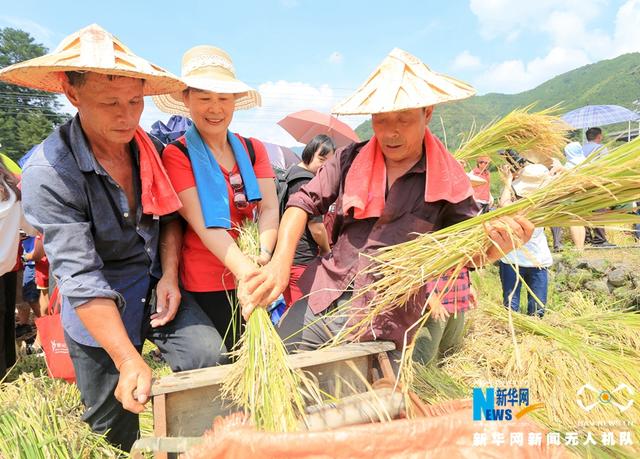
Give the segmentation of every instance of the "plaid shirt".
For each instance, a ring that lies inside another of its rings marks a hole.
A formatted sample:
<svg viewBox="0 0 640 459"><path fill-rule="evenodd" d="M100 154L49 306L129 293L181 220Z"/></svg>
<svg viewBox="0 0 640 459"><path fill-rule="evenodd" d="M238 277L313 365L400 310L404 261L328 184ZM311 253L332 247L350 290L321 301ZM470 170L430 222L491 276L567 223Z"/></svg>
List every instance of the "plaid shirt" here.
<svg viewBox="0 0 640 459"><path fill-rule="evenodd" d="M451 285L447 286L451 279L450 275L446 274L442 275L439 279L427 282L426 288L429 295L435 290L435 295L442 295L440 301L447 311L452 314L465 311L471 308L470 295L470 280L469 273L467 268L463 268L455 280L451 281Z"/></svg>

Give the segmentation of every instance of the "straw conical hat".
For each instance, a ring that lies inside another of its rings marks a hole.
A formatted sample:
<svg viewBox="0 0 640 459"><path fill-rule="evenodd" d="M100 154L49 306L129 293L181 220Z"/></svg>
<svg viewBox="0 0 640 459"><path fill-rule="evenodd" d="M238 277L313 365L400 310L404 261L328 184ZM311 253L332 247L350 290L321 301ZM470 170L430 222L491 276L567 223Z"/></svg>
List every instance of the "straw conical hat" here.
<svg viewBox="0 0 640 459"><path fill-rule="evenodd" d="M96 24L92 24L65 38L52 53L9 66L0 70L0 80L13 84L53 92L63 92L59 73L68 71L91 72L145 79L144 95L160 94L177 91L185 87L177 77L163 69L137 56L117 38Z"/></svg>
<svg viewBox="0 0 640 459"><path fill-rule="evenodd" d="M487 183L487 181L483 178L476 175L471 172L468 172L467 175L469 178L472 186L477 186L482 185Z"/></svg>
<svg viewBox="0 0 640 459"><path fill-rule="evenodd" d="M475 90L472 86L451 77L434 72L417 58L403 50L395 48L369 77L366 82L357 89L355 93L332 109L334 114L371 114L396 111L431 106L445 102L467 98L475 95Z"/></svg>
<svg viewBox="0 0 640 459"><path fill-rule="evenodd" d="M237 78L231 57L222 49L207 45L199 45L188 50L183 56L182 60L181 81L188 87L217 93L236 94L235 105L236 110L255 108L261 106L261 96L257 91ZM183 102L181 90L170 94L154 96L153 101L160 110L166 113L190 117L190 111Z"/></svg>

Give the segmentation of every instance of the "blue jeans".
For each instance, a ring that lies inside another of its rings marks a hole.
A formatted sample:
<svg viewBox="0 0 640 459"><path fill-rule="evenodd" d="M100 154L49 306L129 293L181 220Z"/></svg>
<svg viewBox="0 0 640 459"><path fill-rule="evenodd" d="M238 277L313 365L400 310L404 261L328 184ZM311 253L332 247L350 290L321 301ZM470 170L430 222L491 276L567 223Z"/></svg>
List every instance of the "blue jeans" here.
<svg viewBox="0 0 640 459"><path fill-rule="evenodd" d="M633 235L636 240L640 240L640 223L635 223L633 226ZM640 207L638 207L636 211L635 210L636 215L640 215ZM640 202L636 203L640 206Z"/></svg>
<svg viewBox="0 0 640 459"><path fill-rule="evenodd" d="M499 261L499 271L503 293L503 304L506 308L510 306L512 310L518 312L520 308L520 296L522 284L516 273L516 267ZM548 271L546 268L524 267L519 267L518 269L520 276L535 295L541 302L546 306L548 289ZM531 294L527 290L527 314L542 317L544 314L544 308L540 306Z"/></svg>
<svg viewBox="0 0 640 459"><path fill-rule="evenodd" d="M111 443L118 446L125 451L129 451L139 434L139 424L138 415L124 409L122 405L115 397L114 392L119 380L119 373L110 357L103 348L87 346L76 342L65 331L65 338L73 364L82 402L86 409L81 419L88 423L94 432L103 433L107 432L106 437ZM208 318L189 293L182 291L182 299L178 312L173 320L164 326L153 329L145 324L143 332L143 336L155 343L174 372L213 366L227 361L221 336ZM148 309L144 317L148 317Z"/></svg>
<svg viewBox="0 0 640 459"><path fill-rule="evenodd" d="M39 297L40 295L36 285L35 278L35 264L26 264L24 267L23 275L22 292L23 300L30 304L34 303L38 303Z"/></svg>

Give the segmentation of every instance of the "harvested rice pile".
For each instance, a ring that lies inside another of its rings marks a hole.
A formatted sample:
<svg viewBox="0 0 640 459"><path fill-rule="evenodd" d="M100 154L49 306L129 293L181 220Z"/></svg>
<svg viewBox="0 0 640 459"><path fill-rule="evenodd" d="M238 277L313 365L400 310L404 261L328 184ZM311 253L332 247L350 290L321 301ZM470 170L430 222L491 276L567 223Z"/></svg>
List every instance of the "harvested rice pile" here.
<svg viewBox="0 0 640 459"><path fill-rule="evenodd" d="M235 360L223 386L222 398L231 400L244 409L257 429L275 432L295 431L304 416L305 403L300 387L303 378L302 374L289 367L286 350L282 341L278 335L265 308L256 308L248 319L244 332L233 353ZM260 251L258 225L254 222L246 222L240 230L238 245L245 254L258 256Z"/></svg>
<svg viewBox="0 0 640 459"><path fill-rule="evenodd" d="M531 403L544 402L544 408L528 414L552 432L578 432L580 445L570 447L582 457L638 457L640 451L640 401L637 385L640 380L640 314L621 311L595 304L577 291L560 310L548 310L543 320L516 313L510 313L496 302L487 302L478 310L470 313L462 350L444 360L441 367L417 367L413 388L427 402L437 402L463 396L470 397L472 387L529 387ZM632 400L631 406L622 412L610 402L602 403L598 401L599 393L587 390L579 397L577 391L587 383L599 391L616 389L622 382L632 387L634 394L624 390L612 394L613 400L624 406ZM630 431L634 445L625 448L618 444L618 431ZM615 432L615 446L602 446L601 435L608 431ZM577 398L581 398L585 407L596 402L596 407L587 412L577 404ZM598 445L582 445L590 431ZM612 427L611 422L620 424Z"/></svg>
<svg viewBox="0 0 640 459"><path fill-rule="evenodd" d="M77 386L43 376L38 377L24 372L18 379L10 383L0 383L0 457L15 459L90 459L125 457L124 454L113 447L101 436L92 432L87 424L80 419L83 410Z"/></svg>

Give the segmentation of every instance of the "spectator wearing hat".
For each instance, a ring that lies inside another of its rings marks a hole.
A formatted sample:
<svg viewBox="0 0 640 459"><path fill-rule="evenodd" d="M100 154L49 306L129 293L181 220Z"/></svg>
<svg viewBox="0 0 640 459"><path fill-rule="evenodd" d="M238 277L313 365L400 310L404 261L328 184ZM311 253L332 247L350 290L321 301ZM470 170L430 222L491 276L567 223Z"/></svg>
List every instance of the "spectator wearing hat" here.
<svg viewBox="0 0 640 459"><path fill-rule="evenodd" d="M144 96L181 90L184 86L175 76L137 56L115 37L95 24L66 37L53 53L0 69L0 79L6 82L64 94L78 112L74 118L57 129L39 145L23 170L23 200L26 217L44 236L44 247L63 298L61 318L82 401L86 409L82 417L94 430L125 451L129 450L139 434L138 416L150 396L151 370L140 355L145 337L155 342L174 372L214 365L220 361L220 336L204 313L189 295L179 289L177 273L181 241L180 224L176 219L163 219L162 229L160 218L177 210L181 204L167 177L153 143L138 125L144 105Z"/></svg>
<svg viewBox="0 0 640 459"><path fill-rule="evenodd" d="M477 157L476 163L476 167L472 170L472 174L483 179L484 183L473 186L474 193L474 197L480 208L480 213L487 213L493 203L493 197L491 194L491 186L489 166L491 161L490 157L486 156Z"/></svg>
<svg viewBox="0 0 640 459"><path fill-rule="evenodd" d="M163 161L171 181L183 205L179 212L186 224L180 259L180 277L183 286L195 299L212 321L220 334L225 336L223 352L232 351L241 332L242 318L235 304L236 285L257 271L256 263L237 246L238 229L247 220L257 220L260 236L260 256L257 261L262 264L270 260L276 241L279 216L279 208L272 168L264 144L256 139L243 137L228 130L235 111L261 106L260 94L237 78L231 57L224 50L203 44L190 49L183 55L181 80L187 89L153 97L155 105L164 112L189 117L193 122L184 135L164 148Z"/></svg>

